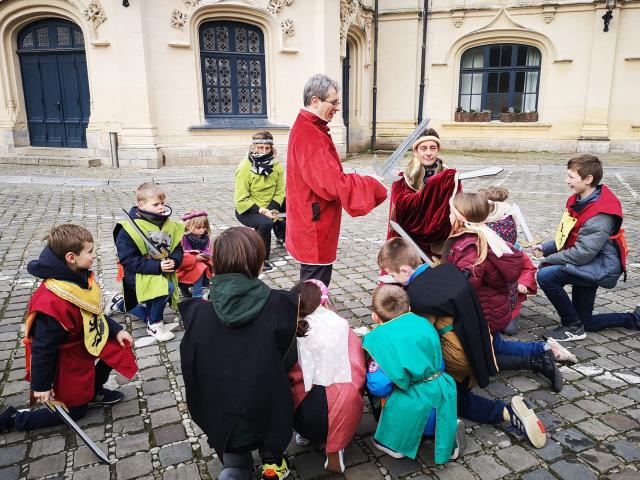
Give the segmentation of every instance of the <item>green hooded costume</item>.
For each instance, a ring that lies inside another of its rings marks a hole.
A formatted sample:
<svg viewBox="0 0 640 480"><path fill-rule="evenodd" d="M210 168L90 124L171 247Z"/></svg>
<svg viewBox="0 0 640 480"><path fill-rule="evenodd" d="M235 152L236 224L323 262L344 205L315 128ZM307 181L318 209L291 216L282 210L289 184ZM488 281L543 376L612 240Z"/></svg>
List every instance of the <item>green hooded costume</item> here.
<svg viewBox="0 0 640 480"><path fill-rule="evenodd" d="M428 320L413 313L407 313L377 327L364 337L363 346L394 384L394 388L383 407L378 426L374 437L376 441L410 458L415 458L420 444L424 428L432 409L436 410L435 463L444 464L449 460L454 446L457 422L456 386L454 380L440 369L443 361L439 335Z"/></svg>

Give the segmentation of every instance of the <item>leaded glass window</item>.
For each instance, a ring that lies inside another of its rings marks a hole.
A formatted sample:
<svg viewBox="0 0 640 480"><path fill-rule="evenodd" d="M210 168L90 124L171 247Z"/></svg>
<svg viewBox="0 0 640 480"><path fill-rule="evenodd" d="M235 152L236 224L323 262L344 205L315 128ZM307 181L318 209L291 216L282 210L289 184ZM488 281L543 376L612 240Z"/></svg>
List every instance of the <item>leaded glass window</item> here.
<svg viewBox="0 0 640 480"><path fill-rule="evenodd" d="M465 111L472 111L491 110L493 118L498 118L500 113L513 112L537 112L537 107L541 62L541 53L539 49L533 46L513 44L500 44L475 47L464 52L461 59L459 106Z"/></svg>
<svg viewBox="0 0 640 480"><path fill-rule="evenodd" d="M76 25L66 20L60 19L46 19L48 20L38 21L25 27L19 34L17 43L19 51L30 51L58 49L69 50L75 50L84 49L84 39L81 29Z"/></svg>
<svg viewBox="0 0 640 480"><path fill-rule="evenodd" d="M237 22L214 21L201 24L199 29L205 117L234 117L238 118L253 117L266 117L266 89L264 35L258 27Z"/></svg>

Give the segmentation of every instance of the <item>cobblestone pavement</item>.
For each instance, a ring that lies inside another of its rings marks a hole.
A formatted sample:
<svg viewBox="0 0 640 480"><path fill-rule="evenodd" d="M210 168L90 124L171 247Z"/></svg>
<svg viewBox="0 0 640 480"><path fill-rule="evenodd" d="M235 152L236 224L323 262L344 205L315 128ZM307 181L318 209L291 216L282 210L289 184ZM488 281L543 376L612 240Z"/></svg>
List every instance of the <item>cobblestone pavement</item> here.
<svg viewBox="0 0 640 480"><path fill-rule="evenodd" d="M514 372L500 374L482 394L504 400L521 391L533 403L548 432L547 446L539 451L496 428L467 422L467 449L461 458L444 466L433 466L432 445L423 444L416 460L391 458L372 448L371 435L376 425L368 412L345 455L347 479L403 478L491 480L501 478L589 480L597 478L640 479L640 334L636 331L616 329L591 335L572 349L581 362L563 369L566 385L560 394L553 393L544 379L533 374ZM45 232L54 224L66 222L81 223L93 232L98 252L96 268L107 290L116 291L115 254L111 231L120 217L120 208L132 205L133 185L148 177L165 178L168 201L178 215L191 207L208 209L216 231L236 224L232 203L232 166L145 171L90 169L3 168L0 191L0 405L27 406L29 385L23 381L25 359L19 336L28 301L35 282L26 271L26 263L38 255ZM0 479L72 478L77 479L216 479L221 467L201 431L190 421L186 406L179 354L181 330L174 341L136 349L140 373L132 382L113 375L108 385L121 387L126 401L111 408L94 408L79 424L109 455L111 465L101 465L77 437L62 427L0 435ZM456 166L499 163L510 165L496 178L466 181L465 188L470 190L491 184L506 185L523 211L534 234L551 237L567 196L561 164L570 156L562 156L559 168L538 167L551 164L551 155L457 153L446 158ZM344 218L331 292L339 311L355 327L370 326L370 296L377 274L374 260L386 233L387 203L365 218ZM622 198L630 250L629 280L612 290L600 290L596 304L597 312L629 311L639 302L640 287L639 216L640 172L637 167L611 169L604 180ZM532 340L559 320L544 296L531 297L523 309L520 339ZM324 476L324 458L319 447L297 447L293 442L289 449L294 478L307 479ZM263 279L272 286L287 289L295 283L298 266L279 248L271 254L277 268ZM143 336L143 323L121 315L116 318L137 336ZM359 156L346 164L347 168L367 169L371 158ZM634 158L609 155L607 165L633 165ZM44 174L64 179L51 184L33 183ZM103 185L82 184L83 179L105 180ZM29 176L29 180L6 182L18 175ZM175 315L167 310L167 321ZM122 180L107 184L106 179Z"/></svg>

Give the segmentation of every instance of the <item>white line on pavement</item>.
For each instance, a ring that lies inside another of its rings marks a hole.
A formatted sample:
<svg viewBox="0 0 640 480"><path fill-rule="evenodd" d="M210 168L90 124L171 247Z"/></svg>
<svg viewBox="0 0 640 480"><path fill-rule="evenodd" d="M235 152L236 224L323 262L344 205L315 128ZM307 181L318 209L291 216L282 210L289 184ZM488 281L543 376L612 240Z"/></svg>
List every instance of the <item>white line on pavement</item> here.
<svg viewBox="0 0 640 480"><path fill-rule="evenodd" d="M638 193L637 193L632 189L630 185L623 180L621 175L619 174L617 174L615 175L618 180L631 194L634 198L638 198Z"/></svg>

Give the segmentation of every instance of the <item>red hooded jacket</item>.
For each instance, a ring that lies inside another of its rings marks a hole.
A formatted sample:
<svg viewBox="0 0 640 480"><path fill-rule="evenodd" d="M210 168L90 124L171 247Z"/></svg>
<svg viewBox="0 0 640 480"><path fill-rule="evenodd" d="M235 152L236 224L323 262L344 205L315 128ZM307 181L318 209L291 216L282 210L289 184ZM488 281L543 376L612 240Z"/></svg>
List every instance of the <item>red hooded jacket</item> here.
<svg viewBox="0 0 640 480"><path fill-rule="evenodd" d="M308 111L301 109L291 131L288 146L286 189L287 211L286 245L288 251L294 259L304 264L327 265L335 262L343 207L352 217L365 215L386 199L387 189L381 182L370 176L362 176L354 173L345 174L337 151L329 133L329 129L326 121Z"/></svg>
<svg viewBox="0 0 640 480"><path fill-rule="evenodd" d="M475 289L491 333L502 331L511 320L511 308L509 298L509 283L518 281L525 265L524 254L516 250L511 254L505 254L498 258L490 249L484 262L474 266L478 258L477 245L477 236L469 232L447 240L443 254L443 258L446 263L451 263L462 270L468 270L470 274L469 282Z"/></svg>

